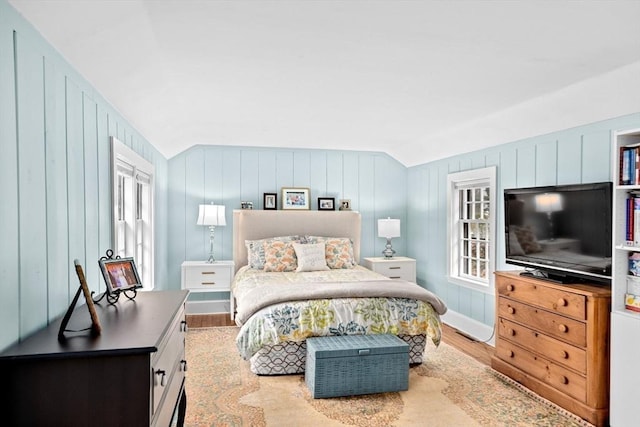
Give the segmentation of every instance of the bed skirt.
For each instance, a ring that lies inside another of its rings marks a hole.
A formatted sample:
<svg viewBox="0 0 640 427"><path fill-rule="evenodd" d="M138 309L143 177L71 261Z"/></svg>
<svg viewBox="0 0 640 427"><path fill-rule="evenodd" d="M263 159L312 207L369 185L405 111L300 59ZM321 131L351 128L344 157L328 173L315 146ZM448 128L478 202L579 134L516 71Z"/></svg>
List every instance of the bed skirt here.
<svg viewBox="0 0 640 427"><path fill-rule="evenodd" d="M252 372L258 375L274 375L297 374L304 373L305 369L306 355L306 341L300 342L288 342L265 347L258 351L250 360L250 368ZM397 336L409 344L409 364L419 364L423 362L423 357L426 341L426 335L399 335Z"/></svg>

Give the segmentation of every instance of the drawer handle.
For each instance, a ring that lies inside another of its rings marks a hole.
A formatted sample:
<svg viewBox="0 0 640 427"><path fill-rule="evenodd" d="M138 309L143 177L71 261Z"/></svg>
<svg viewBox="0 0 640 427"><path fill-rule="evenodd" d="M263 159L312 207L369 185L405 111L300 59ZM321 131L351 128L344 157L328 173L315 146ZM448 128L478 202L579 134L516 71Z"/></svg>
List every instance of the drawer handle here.
<svg viewBox="0 0 640 427"><path fill-rule="evenodd" d="M509 352L509 357L512 358L516 355L515 354L511 349Z"/></svg>
<svg viewBox="0 0 640 427"><path fill-rule="evenodd" d="M398 276L389 276L390 279L399 279L402 277Z"/></svg>
<svg viewBox="0 0 640 427"><path fill-rule="evenodd" d="M567 305L567 301L563 298L560 298L557 303L558 306L563 307Z"/></svg>
<svg viewBox="0 0 640 427"><path fill-rule="evenodd" d="M558 329L561 332L567 332L568 330L568 326L563 324L559 324Z"/></svg>
<svg viewBox="0 0 640 427"><path fill-rule="evenodd" d="M509 306L507 310L509 314L515 314L515 308L514 308L510 306Z"/></svg>
<svg viewBox="0 0 640 427"><path fill-rule="evenodd" d="M568 359L569 357L569 355L567 351L562 351L561 355L563 359Z"/></svg>
<svg viewBox="0 0 640 427"><path fill-rule="evenodd" d="M565 385L569 383L569 379L565 376L562 376L561 379L561 383Z"/></svg>
<svg viewBox="0 0 640 427"><path fill-rule="evenodd" d="M369 355L370 353L370 349L362 349L358 350L358 355L362 356L365 355Z"/></svg>
<svg viewBox="0 0 640 427"><path fill-rule="evenodd" d="M180 363L181 363L181 365L182 371L186 372L187 370L187 361L183 359Z"/></svg>
<svg viewBox="0 0 640 427"><path fill-rule="evenodd" d="M212 281L210 282L201 282L202 285L214 285L217 283Z"/></svg>
<svg viewBox="0 0 640 427"><path fill-rule="evenodd" d="M388 268L391 270L398 269L402 268L398 266L393 266Z"/></svg>
<svg viewBox="0 0 640 427"><path fill-rule="evenodd" d="M216 274L216 272L214 271L203 271L202 274Z"/></svg>
<svg viewBox="0 0 640 427"><path fill-rule="evenodd" d="M508 284L506 288L507 288L508 291L513 291L515 287L513 286L515 285L509 284Z"/></svg>
<svg viewBox="0 0 640 427"><path fill-rule="evenodd" d="M509 328L508 331L507 331L510 336L514 336L516 335L516 331L513 329Z"/></svg>
<svg viewBox="0 0 640 427"><path fill-rule="evenodd" d="M188 328L188 326L186 320L182 320L180 323L180 332L186 332Z"/></svg>
<svg viewBox="0 0 640 427"><path fill-rule="evenodd" d="M165 382L166 372L163 370L157 370L155 375L160 377L160 384L163 388L165 386Z"/></svg>

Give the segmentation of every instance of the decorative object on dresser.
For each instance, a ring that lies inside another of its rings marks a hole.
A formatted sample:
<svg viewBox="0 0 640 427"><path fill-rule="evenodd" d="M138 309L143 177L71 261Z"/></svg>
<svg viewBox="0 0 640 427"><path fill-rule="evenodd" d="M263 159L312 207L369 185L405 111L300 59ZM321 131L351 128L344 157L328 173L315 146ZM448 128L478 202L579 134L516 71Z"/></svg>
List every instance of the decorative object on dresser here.
<svg viewBox="0 0 640 427"><path fill-rule="evenodd" d="M230 292L230 285L234 275L235 270L233 261L223 260L212 263L197 261L186 261L181 264L181 287L193 293L205 293L226 292ZM206 305L212 303L209 301L187 301L187 307L189 314L202 314L211 310L201 310L196 307L199 305ZM233 313L233 308L231 303L230 311Z"/></svg>
<svg viewBox="0 0 640 427"><path fill-rule="evenodd" d="M351 200L349 199L340 199L339 201L340 205L339 210L342 211L348 211L352 210L351 207Z"/></svg>
<svg viewBox="0 0 640 427"><path fill-rule="evenodd" d="M202 225L209 226L210 234L210 251L208 263L212 263L215 261L213 248L214 242L214 231L216 226L226 226L225 209L225 205L215 205L212 203L208 205L205 204L199 205L199 211L197 225Z"/></svg>
<svg viewBox="0 0 640 427"><path fill-rule="evenodd" d="M121 293L131 300L135 299L137 292L137 288L142 288L141 280L133 258L122 258L118 255L114 256L114 250L108 249L105 256L101 257L98 262L106 285L106 291L97 299L92 301L98 303L105 297L110 304L115 304L118 300Z"/></svg>
<svg viewBox="0 0 640 427"><path fill-rule="evenodd" d="M307 188L284 187L281 189L282 195L282 210L310 210L310 190Z"/></svg>
<svg viewBox="0 0 640 427"><path fill-rule="evenodd" d="M125 298L114 305L95 306L102 323L102 334L98 336L78 336L61 343L56 339L60 319L0 353L0 374L8 392L1 402L3 424L14 426L46 426L51 425L84 426L93 424L103 426L173 426L172 419L177 418L179 427L183 423L186 406L184 383L186 368L185 349L186 324L184 306L188 291L153 291L140 293L134 302ZM76 311L69 321L72 327L84 324L87 319L83 311Z"/></svg>
<svg viewBox="0 0 640 427"><path fill-rule="evenodd" d="M385 258L391 258L394 256L395 252L392 247L391 243L391 239L397 237L401 237L401 224L399 219L394 219L389 218L385 219L378 219L378 237L386 238L386 244L385 249L382 253Z"/></svg>
<svg viewBox="0 0 640 427"><path fill-rule="evenodd" d="M266 210L277 210L277 193L264 193L263 196L263 209Z"/></svg>
<svg viewBox="0 0 640 427"><path fill-rule="evenodd" d="M609 316L611 301L611 291L607 285L575 284L561 284L519 275L519 272L496 272L496 309L497 333L495 354L492 359L492 367L522 384L540 395L597 426L607 425L609 413Z"/></svg>
<svg viewBox="0 0 640 427"><path fill-rule="evenodd" d="M101 335L101 326L93 302L80 261L76 259L74 262L75 268L80 284L71 304L63 317L58 332L58 341L63 342L67 339L64 335L65 332L77 332L90 330L93 336ZM90 316L91 320L91 327L79 330L67 330L66 328L79 298L81 292L83 293Z"/></svg>
<svg viewBox="0 0 640 427"><path fill-rule="evenodd" d="M318 210L325 211L334 211L335 209L335 199L333 198L323 197L319 197L318 200Z"/></svg>
<svg viewBox="0 0 640 427"><path fill-rule="evenodd" d="M406 280L412 282L416 282L416 263L415 259L404 257L395 257L391 258L379 257L365 257L363 260L363 265L367 268L390 278Z"/></svg>

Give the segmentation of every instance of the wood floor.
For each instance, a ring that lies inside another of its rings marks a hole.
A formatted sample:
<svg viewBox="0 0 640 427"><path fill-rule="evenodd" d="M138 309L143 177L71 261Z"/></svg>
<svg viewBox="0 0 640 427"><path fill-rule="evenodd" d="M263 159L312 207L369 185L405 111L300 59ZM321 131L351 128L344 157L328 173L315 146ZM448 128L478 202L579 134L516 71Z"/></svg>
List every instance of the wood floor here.
<svg viewBox="0 0 640 427"><path fill-rule="evenodd" d="M443 325L443 341L455 348L469 355L485 365L490 366L491 360L494 350L492 346L472 339L461 333L457 330L447 325ZM235 326L228 313L220 313L216 314L196 315L187 315L187 323L190 328L222 326Z"/></svg>

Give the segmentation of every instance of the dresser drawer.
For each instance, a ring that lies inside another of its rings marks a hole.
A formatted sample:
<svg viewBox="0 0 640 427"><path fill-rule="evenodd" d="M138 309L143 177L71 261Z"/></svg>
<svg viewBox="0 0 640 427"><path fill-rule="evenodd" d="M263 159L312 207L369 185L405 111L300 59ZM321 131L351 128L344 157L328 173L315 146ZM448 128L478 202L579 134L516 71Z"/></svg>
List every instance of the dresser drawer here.
<svg viewBox="0 0 640 427"><path fill-rule="evenodd" d="M503 296L507 296L514 299L544 308L544 309L577 319L582 320L586 320L586 297L583 295L561 290L540 286L524 280L519 280L508 277L496 276L496 288L499 295Z"/></svg>
<svg viewBox="0 0 640 427"><path fill-rule="evenodd" d="M586 347L586 324L567 317L563 316L509 299L510 298L498 297L498 316L504 318L540 331L551 336L570 343L580 347Z"/></svg>
<svg viewBox="0 0 640 427"><path fill-rule="evenodd" d="M232 272L228 266L217 266L214 264L209 265L202 265L185 267L184 278L184 288L197 291L206 289L207 290L218 288L222 290L229 290Z"/></svg>
<svg viewBox="0 0 640 427"><path fill-rule="evenodd" d="M498 333L500 338L509 340L531 351L542 355L552 361L574 370L582 374L586 374L586 352L583 348L579 348L503 318L499 318L498 323Z"/></svg>
<svg viewBox="0 0 640 427"><path fill-rule="evenodd" d="M577 399L582 402L586 402L586 378L568 369L554 363L542 357L537 356L529 351L507 341L503 341L502 345L496 348L496 354L501 359L543 382Z"/></svg>
<svg viewBox="0 0 640 427"><path fill-rule="evenodd" d="M175 390L177 383L181 384L184 377L185 361L185 341L186 323L184 306L172 323L169 332L161 343L157 352L152 355L151 365L152 403L152 418L162 403L166 398L165 394L170 390Z"/></svg>

